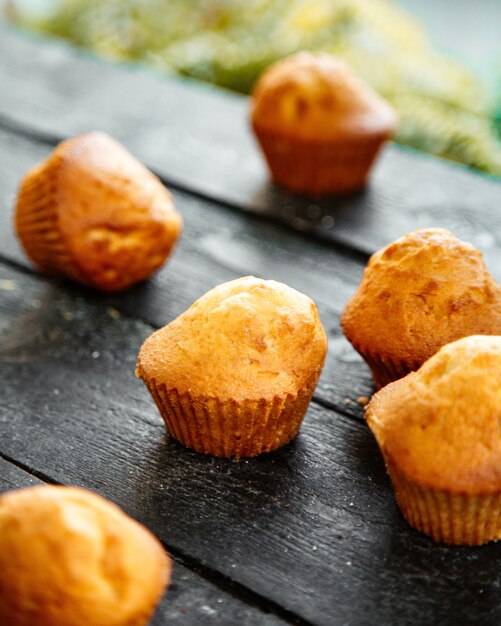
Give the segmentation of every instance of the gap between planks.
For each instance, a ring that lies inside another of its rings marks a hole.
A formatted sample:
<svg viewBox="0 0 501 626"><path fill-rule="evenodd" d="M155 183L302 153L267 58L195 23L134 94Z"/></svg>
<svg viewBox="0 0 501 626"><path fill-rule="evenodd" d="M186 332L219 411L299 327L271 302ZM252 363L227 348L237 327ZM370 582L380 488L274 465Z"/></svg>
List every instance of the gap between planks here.
<svg viewBox="0 0 501 626"><path fill-rule="evenodd" d="M253 591L247 587L233 580L216 570L187 555L165 542L161 541L164 547L175 561L214 585L220 590L253 607L265 613L272 614L292 624L299 626L315 626L313 623L286 609L275 602ZM0 451L0 458L40 481L46 484L57 486L65 486L65 485L42 472L19 461Z"/></svg>
<svg viewBox="0 0 501 626"><path fill-rule="evenodd" d="M335 240L328 236L324 236L320 230L294 228L289 220L276 215L248 210L235 205L228 201L189 187L173 180L160 173L153 168L149 168L166 187L189 194L195 198L210 202L233 211L242 212L252 216L287 228L296 234L342 253L347 254L359 262L365 265L372 254L368 250L353 243L346 243L341 240ZM23 124L12 120L0 112L0 129L33 142L54 148L60 143L69 138L64 136L58 136L29 128Z"/></svg>
<svg viewBox="0 0 501 626"><path fill-rule="evenodd" d="M321 397L314 393L312 397L311 401L317 405L340 416L359 423L363 420L357 415L345 410L340 406L326 399ZM58 284L56 279L41 275L36 269L5 257L0 252L0 263L15 270L25 275L50 282L55 282ZM153 331L158 329L159 327L142 318L134 316L129 311L122 309L117 303L116 307L124 318L143 323L145 326L150 327ZM107 307L106 302L102 306Z"/></svg>
<svg viewBox="0 0 501 626"><path fill-rule="evenodd" d="M276 602L254 591L242 584L237 582L215 569L205 565L196 559L171 546L167 542L162 542L165 547L174 558L188 569L199 575L213 584L222 591L227 593L251 606L272 614L292 624L296 624L300 626L314 626L314 623L307 620L292 611L286 609ZM0 458L47 484L58 485L64 485L47 474L0 451ZM5 259L0 254L0 263L33 278L41 281L58 282L53 279L42 276L33 268L10 259ZM360 423L360 419L355 416L341 410L329 402L314 396L312 402L336 414L336 416ZM136 321L139 319L127 313L120 313L126 318ZM139 318L140 322L154 330L155 326Z"/></svg>

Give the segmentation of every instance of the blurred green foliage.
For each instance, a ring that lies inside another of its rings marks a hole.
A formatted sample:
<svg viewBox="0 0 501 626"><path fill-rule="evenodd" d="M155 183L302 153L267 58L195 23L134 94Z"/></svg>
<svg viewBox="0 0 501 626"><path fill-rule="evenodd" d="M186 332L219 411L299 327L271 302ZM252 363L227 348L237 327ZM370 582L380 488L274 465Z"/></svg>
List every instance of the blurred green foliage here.
<svg viewBox="0 0 501 626"><path fill-rule="evenodd" d="M162 70L198 78L239 92L248 93L260 72L276 59L302 49L327 51L344 59L367 81L393 104L400 114L400 125L395 139L404 144L461 162L485 172L501 175L501 146L494 125L495 113L484 86L472 74L457 62L435 52L430 46L420 26L387 0L55 0L55 10L43 19L32 19L24 13L11 12L13 19L32 28L68 39L108 58L139 61Z"/></svg>

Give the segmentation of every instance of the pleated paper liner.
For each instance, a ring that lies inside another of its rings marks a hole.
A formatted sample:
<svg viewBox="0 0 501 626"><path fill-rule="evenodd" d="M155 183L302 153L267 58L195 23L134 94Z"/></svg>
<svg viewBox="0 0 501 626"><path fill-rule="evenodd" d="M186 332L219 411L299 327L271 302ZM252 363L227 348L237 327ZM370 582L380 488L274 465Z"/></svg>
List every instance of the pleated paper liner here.
<svg viewBox="0 0 501 626"><path fill-rule="evenodd" d="M389 358L384 358L378 355L373 354L367 351L359 345L352 344L362 357L371 370L374 380L376 388L379 389L390 383L395 381L418 369L423 364L419 361L404 360L396 361Z"/></svg>
<svg viewBox="0 0 501 626"><path fill-rule="evenodd" d="M476 546L501 539L501 493L472 495L461 493L457 494L421 486L407 479L391 464L387 468L394 487L398 504L407 522L414 528L432 537L434 541L450 544Z"/></svg>
<svg viewBox="0 0 501 626"><path fill-rule="evenodd" d="M291 441L297 434L311 398L315 384L302 390L296 395L276 396L272 399L246 400L241 402L231 399L220 400L216 398L193 397L187 392L181 394L175 389L170 389L154 380L148 381L144 380L154 400L170 434L183 445L198 452L219 457L233 458L250 457L277 449Z"/></svg>
<svg viewBox="0 0 501 626"><path fill-rule="evenodd" d="M384 140L380 137L356 142L309 142L301 139L282 137L254 128L273 177L277 183L295 192L315 195L344 194L352 192L364 186L372 164Z"/></svg>
<svg viewBox="0 0 501 626"><path fill-rule="evenodd" d="M27 255L41 270L49 274L67 276L83 282L84 279L70 255L59 230L56 191L55 193L57 172L59 160L54 156L47 161L32 169L21 182L16 207L15 223L18 236Z"/></svg>

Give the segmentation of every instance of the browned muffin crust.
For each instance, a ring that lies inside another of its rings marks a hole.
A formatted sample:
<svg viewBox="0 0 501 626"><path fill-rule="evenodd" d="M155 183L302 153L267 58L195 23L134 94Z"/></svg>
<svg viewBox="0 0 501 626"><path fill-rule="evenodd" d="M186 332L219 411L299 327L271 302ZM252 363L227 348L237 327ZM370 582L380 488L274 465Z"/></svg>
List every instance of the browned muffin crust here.
<svg viewBox="0 0 501 626"><path fill-rule="evenodd" d="M387 138L396 127L397 117L391 106L356 75L345 62L329 54L318 52L300 52L273 64L262 74L253 91L252 100L251 120L256 129L265 130L283 137L289 136L307 141L320 142L366 140L368 136Z"/></svg>
<svg viewBox="0 0 501 626"><path fill-rule="evenodd" d="M251 123L269 166L273 178L280 184L296 192L315 194L344 193L355 190L364 184L372 164L383 142L390 137L397 124L397 117L390 105L359 78L343 61L325 53L300 52L270 66L258 81L252 95Z"/></svg>
<svg viewBox="0 0 501 626"><path fill-rule="evenodd" d="M220 285L204 295L178 318L149 337L144 343L139 353L137 373L149 388L172 435L186 445L199 451L221 456L250 456L282 446L296 435L321 371L326 353L326 337L314 303L310 298L280 283L247 277Z"/></svg>
<svg viewBox="0 0 501 626"><path fill-rule="evenodd" d="M397 500L404 515L412 526L430 535L437 541L474 545L501 538L501 336L470 336L444 346L418 370L387 386L373 397L366 410L366 419L379 444L395 489Z"/></svg>
<svg viewBox="0 0 501 626"><path fill-rule="evenodd" d="M78 136L59 145L47 159L27 173L19 188L15 215L16 231L26 253L41 270L50 274L65 276L105 291L119 291L147 278L163 264L172 251L182 229L182 221L173 204L171 196L158 179L117 142L103 133L94 132Z"/></svg>
<svg viewBox="0 0 501 626"><path fill-rule="evenodd" d="M170 579L172 563L160 544L152 534L110 502L84 489L65 487L43 486L10 492L0 496L0 623L10 626L146 626Z"/></svg>
<svg viewBox="0 0 501 626"><path fill-rule="evenodd" d="M377 386L382 386L416 369L444 345L462 337L474 334L501 335L501 288L487 270L480 252L469 244L461 241L445 229L432 228L413 231L371 256L359 288L346 306L341 319L344 334L370 365Z"/></svg>

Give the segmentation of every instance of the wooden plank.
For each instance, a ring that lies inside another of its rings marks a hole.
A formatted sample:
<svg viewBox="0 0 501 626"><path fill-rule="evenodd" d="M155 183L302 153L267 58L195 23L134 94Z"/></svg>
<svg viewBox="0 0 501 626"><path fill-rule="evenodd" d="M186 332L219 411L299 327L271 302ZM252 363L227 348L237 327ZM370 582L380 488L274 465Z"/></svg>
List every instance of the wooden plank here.
<svg viewBox="0 0 501 626"><path fill-rule="evenodd" d="M376 444L365 425L312 403L298 440L276 453L241 462L218 460L185 450L167 437L155 408L133 371L138 347L151 328L139 321L109 314L100 304L76 292L0 265L0 284L4 289L0 303L1 352L0 371L3 388L0 400L1 452L30 467L41 469L54 479L91 487L114 501L153 530L169 546L312 623L389 624L498 624L501 619L499 597L501 544L470 549L439 546L407 526L397 510Z"/></svg>
<svg viewBox="0 0 501 626"><path fill-rule="evenodd" d="M342 336L339 324L339 315L361 277L362 265L349 255L294 233L288 229L240 212L234 212L218 204L202 200L180 191L174 191L174 199L185 220L185 229L180 243L172 259L154 279L122 294L107 297L92 293L92 297L125 313L144 320L156 326L161 326L172 320L208 289L217 284L249 273L282 281L308 294L317 302L323 322L327 330L331 349L317 392L319 398L342 411L347 408L360 416L362 411L355 401L346 406L347 400L370 394L372 389L368 368L360 367L360 359ZM36 162L46 157L51 148L0 129L0 256L30 268L12 230L12 208L18 183L24 172Z"/></svg>
<svg viewBox="0 0 501 626"><path fill-rule="evenodd" d="M0 458L0 493L16 489L34 486L42 483L42 481L1 457Z"/></svg>
<svg viewBox="0 0 501 626"><path fill-rule="evenodd" d="M174 256L174 261L186 266L184 271L189 271L190 265L208 265L207 275L201 282L206 288L214 283L207 283L208 277L213 271L230 278L250 271L261 275L273 270L275 279L290 283L296 281L298 289L309 287L310 294L317 300L324 300L338 312L361 278L362 267L353 260L360 261L360 257L339 251L330 246L314 242L283 227L241 212L235 212L223 205L198 198L188 193L173 188L174 202L184 218L185 226L182 237ZM20 247L13 230L12 216L16 193L20 181L28 169L48 156L51 151L51 147L0 128L0 251L3 257L28 266L27 260ZM329 294L333 291L340 295L334 304ZM172 273L170 260L164 271Z"/></svg>
<svg viewBox="0 0 501 626"><path fill-rule="evenodd" d="M10 87L0 91L0 116L5 124L40 134L51 142L94 128L106 130L124 143L167 181L203 195L287 224L295 229L348 245L368 254L411 229L428 226L447 227L484 250L491 266L501 269L501 213L499 209L501 185L496 181L443 161L395 146L388 146L374 174L372 183L366 191L350 198L313 201L288 194L270 185L262 160L248 126L246 98L179 79L162 79L153 74L107 64L59 43L29 39L4 26L0 30L0 83Z"/></svg>
<svg viewBox="0 0 501 626"><path fill-rule="evenodd" d="M215 585L201 576L187 568L174 558L174 564L172 582L167 594L163 598L149 626L177 625L181 626L200 625L205 626L231 624L274 626L285 625L287 622L275 616L248 605L220 589ZM21 488L43 484L38 478L0 457L0 493Z"/></svg>

